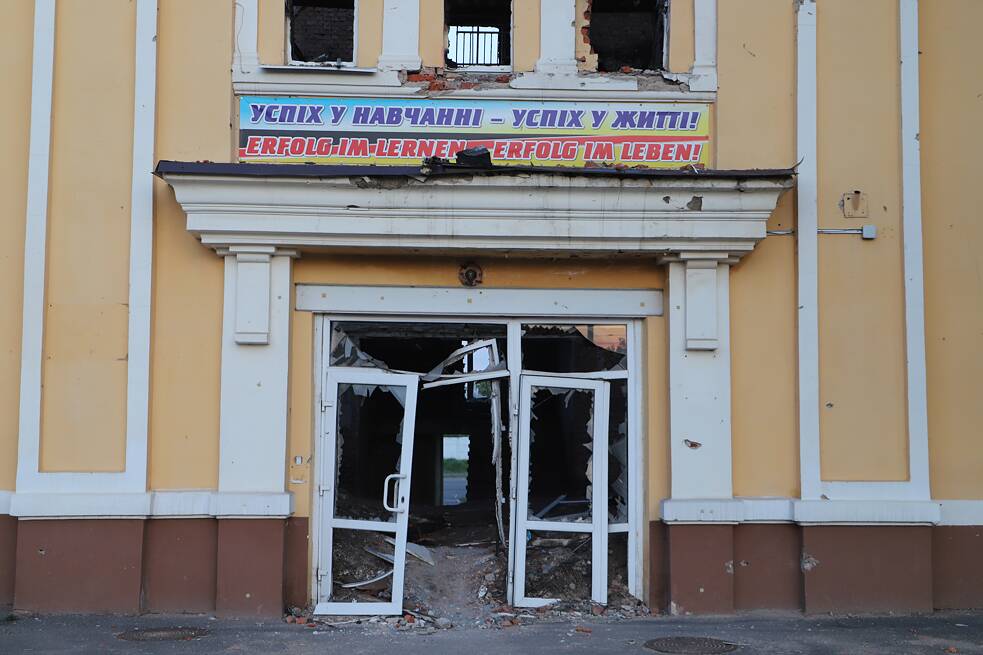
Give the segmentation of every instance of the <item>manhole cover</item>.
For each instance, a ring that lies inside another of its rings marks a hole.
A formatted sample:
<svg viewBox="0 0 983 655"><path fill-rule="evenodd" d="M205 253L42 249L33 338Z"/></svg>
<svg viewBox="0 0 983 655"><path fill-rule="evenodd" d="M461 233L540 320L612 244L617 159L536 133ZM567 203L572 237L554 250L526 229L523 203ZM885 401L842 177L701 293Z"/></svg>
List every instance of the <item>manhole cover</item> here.
<svg viewBox="0 0 983 655"><path fill-rule="evenodd" d="M644 646L657 652L675 654L700 655L732 652L737 649L737 645L713 638L679 636L681 637L666 637L654 639L645 642Z"/></svg>
<svg viewBox="0 0 983 655"><path fill-rule="evenodd" d="M208 635L208 630L203 628L167 627L163 628L150 628L132 629L117 635L120 639L132 641L164 641L189 640L203 637Z"/></svg>

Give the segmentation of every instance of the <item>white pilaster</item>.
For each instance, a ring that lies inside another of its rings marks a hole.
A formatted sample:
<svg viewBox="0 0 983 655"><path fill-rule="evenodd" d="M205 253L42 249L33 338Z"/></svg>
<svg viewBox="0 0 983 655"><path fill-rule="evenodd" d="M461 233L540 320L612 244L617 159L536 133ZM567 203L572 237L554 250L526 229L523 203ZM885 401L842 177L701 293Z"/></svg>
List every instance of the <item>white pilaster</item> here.
<svg viewBox="0 0 983 655"><path fill-rule="evenodd" d="M577 64L575 52L576 34L575 0L541 0L540 35L540 56L534 69L540 73L577 75Z"/></svg>
<svg viewBox="0 0 983 655"><path fill-rule="evenodd" d="M717 91L717 0L695 0L694 7L694 62L689 83L690 89L694 91Z"/></svg>
<svg viewBox="0 0 983 655"><path fill-rule="evenodd" d="M220 405L219 492L284 492L286 463L289 351L289 332L292 252L279 251L271 247L256 246L230 249L221 253L225 255L225 277Z"/></svg>
<svg viewBox="0 0 983 655"><path fill-rule="evenodd" d="M376 67L380 70L419 70L421 66L421 59L419 55L419 41L420 11L419 0L385 0L383 11L383 37L382 50Z"/></svg>
<svg viewBox="0 0 983 655"><path fill-rule="evenodd" d="M797 253L798 359L799 446L801 498L818 500L822 494L820 463L818 292L818 235L817 95L816 6L815 0L806 0L800 4L797 19L797 157L799 163L797 185Z"/></svg>
<svg viewBox="0 0 983 655"><path fill-rule="evenodd" d="M233 51L233 75L252 72L259 67L258 44L258 8L259 0L235 0L235 41Z"/></svg>
<svg viewBox="0 0 983 655"><path fill-rule="evenodd" d="M923 245L922 238L920 143L920 106L918 0L899 0L899 19L901 63L901 115L903 215L902 219L904 271L909 459L909 480L917 495L926 500L931 497L930 486L927 407L927 378L925 344Z"/></svg>
<svg viewBox="0 0 983 655"><path fill-rule="evenodd" d="M723 499L732 498L731 394L729 323L729 259L709 253L693 254L685 253L669 263L669 350L671 497L675 499L713 498Z"/></svg>
<svg viewBox="0 0 983 655"><path fill-rule="evenodd" d="M48 186L49 179L56 12L54 0L36 0L34 11L31 111L30 121L25 234L19 412L19 430L17 487L26 486L38 476L40 462L40 435L44 326Z"/></svg>

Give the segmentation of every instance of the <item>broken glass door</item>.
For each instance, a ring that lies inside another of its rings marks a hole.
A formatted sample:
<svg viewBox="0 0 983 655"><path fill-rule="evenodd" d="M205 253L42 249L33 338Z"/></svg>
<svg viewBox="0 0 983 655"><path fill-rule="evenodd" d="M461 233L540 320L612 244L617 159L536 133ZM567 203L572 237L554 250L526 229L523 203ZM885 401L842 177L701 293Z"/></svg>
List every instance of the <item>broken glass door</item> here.
<svg viewBox="0 0 983 655"><path fill-rule="evenodd" d="M608 456L609 383L603 380L533 375L522 375L519 402L516 503L514 507L515 536L510 543L510 577L512 581L512 604L519 607L540 607L559 600L558 596L588 595L596 603L607 604L608 485L607 480Z"/></svg>
<svg viewBox="0 0 983 655"><path fill-rule="evenodd" d="M401 613L402 607L416 403L419 376L411 374L395 374L367 368L329 368L323 391L323 417L318 492L321 497L318 534L317 599L315 613L353 615Z"/></svg>

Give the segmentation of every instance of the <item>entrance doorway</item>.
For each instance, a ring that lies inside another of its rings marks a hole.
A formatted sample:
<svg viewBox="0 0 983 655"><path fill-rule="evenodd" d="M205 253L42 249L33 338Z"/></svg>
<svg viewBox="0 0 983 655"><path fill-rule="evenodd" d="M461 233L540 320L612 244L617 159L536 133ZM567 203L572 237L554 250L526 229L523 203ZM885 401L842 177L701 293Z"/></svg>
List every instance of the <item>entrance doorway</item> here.
<svg viewBox="0 0 983 655"><path fill-rule="evenodd" d="M316 614L395 614L410 605L439 606L444 616L454 609L480 613L480 605L544 606L561 601L607 603L609 596L641 596L640 519L631 475L641 476L637 349L632 346L638 326L634 321L498 320L353 318L317 316L320 353L318 441L316 445L317 481L313 526Z"/></svg>

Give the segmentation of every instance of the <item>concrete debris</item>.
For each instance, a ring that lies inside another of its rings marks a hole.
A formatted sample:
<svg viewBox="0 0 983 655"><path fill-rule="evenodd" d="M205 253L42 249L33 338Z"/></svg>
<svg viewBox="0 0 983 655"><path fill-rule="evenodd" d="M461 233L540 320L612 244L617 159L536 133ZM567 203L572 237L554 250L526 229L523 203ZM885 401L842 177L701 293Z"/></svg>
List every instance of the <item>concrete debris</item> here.
<svg viewBox="0 0 983 655"><path fill-rule="evenodd" d="M407 550L407 553L431 566L435 566L435 562L432 554L429 549L424 546L410 542L407 542L406 546ZM388 536L385 541L395 547L396 541Z"/></svg>

